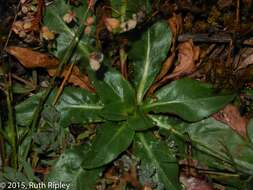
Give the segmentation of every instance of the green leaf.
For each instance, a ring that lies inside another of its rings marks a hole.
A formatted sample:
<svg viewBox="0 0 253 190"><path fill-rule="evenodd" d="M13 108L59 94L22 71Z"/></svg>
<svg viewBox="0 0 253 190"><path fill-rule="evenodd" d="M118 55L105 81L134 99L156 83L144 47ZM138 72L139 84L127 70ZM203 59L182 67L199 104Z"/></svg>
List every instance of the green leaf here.
<svg viewBox="0 0 253 190"><path fill-rule="evenodd" d="M66 2L68 1L61 0L57 0L53 2L46 8L45 13L43 20L45 26L46 25L49 29L49 30L54 32L57 34L56 41L56 47L52 52L55 56L61 59L63 58L65 53L66 53L66 50L74 37L78 27L78 25L84 24L83 23L87 17L85 17L85 13L88 7L87 5L87 1L82 1L82 5L77 7L69 5ZM77 47L77 51L81 57L84 57L87 61L90 52L93 51L95 42L94 38L91 38L92 34L88 35L83 35L83 36L79 42ZM70 11L74 12L76 15L77 22L78 22L75 27L70 27L65 23L63 19L64 15L70 12ZM87 16L91 16L91 11L87 11ZM94 34L94 29L93 32Z"/></svg>
<svg viewBox="0 0 253 190"><path fill-rule="evenodd" d="M19 104L15 106L16 120L17 124L21 125L22 126L28 126L31 124L33 117L33 115L37 106L39 105L39 99L43 96L43 92L40 92L30 97Z"/></svg>
<svg viewBox="0 0 253 190"><path fill-rule="evenodd" d="M249 138L252 144L253 142L253 118L251 118L248 123L247 128L247 133Z"/></svg>
<svg viewBox="0 0 253 190"><path fill-rule="evenodd" d="M179 116L185 120L190 121L197 121L202 119L218 111L227 104L232 101L235 96L234 94L216 93L211 86L198 81L185 78L186 79L177 80L157 91L154 95L155 98L148 100L142 108L147 111L151 111L157 113L169 113L174 114Z"/></svg>
<svg viewBox="0 0 253 190"><path fill-rule="evenodd" d="M94 87L96 88L96 92L97 94L100 98L104 105L104 107L102 111L101 110L101 115L108 120L114 120L118 121L127 119L128 114L132 112L134 109L135 104L136 106L135 99L135 91L127 80L125 80L119 72L113 69L108 67L106 73L104 74L104 78L103 80L99 80L94 76L94 72L90 71L90 75L89 75L93 82Z"/></svg>
<svg viewBox="0 0 253 190"><path fill-rule="evenodd" d="M128 126L126 122L125 122L121 124L107 123L101 127L98 131L93 143L91 149L85 156L84 161L82 165L84 168L89 169L96 168L104 165L110 162L116 158L121 153L128 148L128 147L131 143L134 136L134 131Z"/></svg>
<svg viewBox="0 0 253 190"><path fill-rule="evenodd" d="M141 35L141 39L133 43L132 47L129 53L130 62L133 66L133 83L137 90L137 104L141 104L142 101L145 94L153 82L156 76L159 72L164 61L166 57L171 44L172 34L168 26L165 22L157 22Z"/></svg>
<svg viewBox="0 0 253 190"><path fill-rule="evenodd" d="M137 131L146 130L153 127L154 126L152 122L149 117L148 118L144 112L143 114L143 111L138 108L138 110L137 108L133 115L129 116L128 121L129 126L134 130L136 131L137 129Z"/></svg>
<svg viewBox="0 0 253 190"><path fill-rule="evenodd" d="M181 189L178 180L179 168L174 154L172 154L168 146L164 143L155 138L151 133L139 133L135 135L134 144L134 154L141 159L141 167L140 169L142 170L146 168L150 168L151 171L153 167L154 172L157 172L158 176L158 182L163 183L165 189L170 190L177 190ZM141 180L143 184L147 183L148 184L150 182ZM155 174L156 173L149 175L151 176ZM142 176L139 177L142 178Z"/></svg>
<svg viewBox="0 0 253 190"><path fill-rule="evenodd" d="M76 88L65 88L63 93L60 98L56 107L57 109L61 114L60 124L64 126L66 126L72 123L78 123L82 124L87 123L100 122L104 120L99 116L99 114L103 108L103 106L96 95L89 92L88 91Z"/></svg>
<svg viewBox="0 0 253 190"><path fill-rule="evenodd" d="M69 149L68 149L62 154L53 167L53 169L47 177L46 181L49 182L56 182L54 183L60 182L67 185L70 185L69 189L78 190L89 190L93 189L96 183L97 178L99 177L102 171L102 168L100 168L92 170L84 170L81 166L84 157L88 150L88 146L78 146L80 147L76 147Z"/></svg>
<svg viewBox="0 0 253 190"><path fill-rule="evenodd" d="M170 119L163 117L155 116L151 116L152 120L156 122L156 125L160 127L168 130L180 137L180 138L185 139L185 134L188 134L188 139L190 139L194 146L200 150L205 154L208 154L220 160L224 165L224 163L232 169L241 172L252 175L253 173L253 151L252 144L246 141L239 135L235 132L228 126L214 119L209 118L195 123L191 123L181 122L178 124L173 123L173 125L170 124Z"/></svg>
<svg viewBox="0 0 253 190"><path fill-rule="evenodd" d="M98 116L103 107L103 105L97 100L97 96L85 90L71 87L68 87L64 89L61 97L58 102L56 108L60 114L60 124L65 127L72 123L80 123L80 124L93 122L97 122L102 121L102 118ZM35 110L39 103L40 98L43 96L44 92L40 92L37 94L32 96L16 106L16 116L17 124L24 126L28 126L31 124ZM46 104L50 104L55 95L55 89L50 96Z"/></svg>

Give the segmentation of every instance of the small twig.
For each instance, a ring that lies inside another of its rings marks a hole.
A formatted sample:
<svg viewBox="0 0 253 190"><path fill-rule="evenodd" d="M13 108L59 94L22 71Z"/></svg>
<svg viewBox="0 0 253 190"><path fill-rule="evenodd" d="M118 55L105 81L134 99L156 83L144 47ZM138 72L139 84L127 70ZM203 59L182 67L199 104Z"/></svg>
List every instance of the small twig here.
<svg viewBox="0 0 253 190"><path fill-rule="evenodd" d="M231 35L229 34L211 34L213 35L207 34L201 34L203 33L197 34L193 34L188 33L180 35L179 35L177 40L179 41L177 42L184 42L191 39L194 41L192 42L197 42L214 43L229 43L232 39Z"/></svg>
<svg viewBox="0 0 253 190"><path fill-rule="evenodd" d="M55 97L53 101L53 105L57 105L56 104L60 96L61 95L65 85L69 78L72 72L73 68L73 65L74 67L76 61L72 63L69 68L67 73L64 77L64 79L62 83L61 84L60 88L59 88Z"/></svg>
<svg viewBox="0 0 253 190"><path fill-rule="evenodd" d="M236 29L240 28L240 0L237 0L236 11L236 18L235 22L236 26Z"/></svg>
<svg viewBox="0 0 253 190"><path fill-rule="evenodd" d="M207 50L201 53L199 62L196 64L197 69L203 62L209 54L213 51L216 46L216 44L213 44L209 46Z"/></svg>
<svg viewBox="0 0 253 190"><path fill-rule="evenodd" d="M17 7L13 22L12 21L11 27L6 40L5 44L3 49L5 50L7 48L9 41L10 38L12 34L12 27L16 20L18 15L18 10L19 10L21 5L21 1L19 1L19 3Z"/></svg>

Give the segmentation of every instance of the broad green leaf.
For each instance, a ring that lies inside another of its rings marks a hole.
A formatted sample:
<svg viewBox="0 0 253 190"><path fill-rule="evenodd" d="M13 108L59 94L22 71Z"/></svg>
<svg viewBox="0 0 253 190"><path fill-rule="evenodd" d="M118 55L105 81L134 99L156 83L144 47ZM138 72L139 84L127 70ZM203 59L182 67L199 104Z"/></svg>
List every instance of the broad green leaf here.
<svg viewBox="0 0 253 190"><path fill-rule="evenodd" d="M119 154L126 150L131 143L133 139L134 135L134 130L133 130L128 126L126 122L120 123L122 124L107 123L104 125L99 129L89 152L85 155L84 160L82 166L87 169L90 169L99 167L104 165L110 162L119 156Z"/></svg>
<svg viewBox="0 0 253 190"><path fill-rule="evenodd" d="M40 98L43 96L43 92L40 92L30 97L19 104L15 106L16 120L17 124L23 126L28 126L31 124L35 110L39 103Z"/></svg>
<svg viewBox="0 0 253 190"><path fill-rule="evenodd" d="M151 111L157 113L169 113L177 115L185 120L190 121L197 121L202 119L218 111L227 104L232 101L235 96L234 94L228 94L215 92L215 90L209 85L198 81L185 78L180 80L175 81L159 90L154 94L154 98L147 101L143 107L143 109L147 111Z"/></svg>
<svg viewBox="0 0 253 190"><path fill-rule="evenodd" d="M228 126L220 122L210 118L194 123L189 123L183 122L176 124L171 125L169 119L163 117L155 116L151 116L152 120L155 121L157 126L164 128L170 131L178 136L183 139L186 138L184 134L188 134L190 139L195 147L202 151L202 153L211 155L231 167L236 167L236 170L244 173L252 175L253 173L253 151L252 144L245 140L235 132Z"/></svg>
<svg viewBox="0 0 253 190"><path fill-rule="evenodd" d="M64 150L66 151L62 154L53 167L53 169L47 177L46 182L56 182L54 183L60 182L64 184L69 185L69 190L73 189L74 190L89 190L93 189L96 183L97 178L99 177L102 171L102 168L100 168L92 170L86 170L81 167L81 164L85 155L88 150L87 146L78 146L80 147L75 147L70 149Z"/></svg>
<svg viewBox="0 0 253 190"><path fill-rule="evenodd" d="M99 115L99 114L103 108L102 104L98 99L96 95L89 92L88 91L76 88L65 88L64 92L63 93L60 98L56 107L57 109L61 114L60 124L64 126L66 126L72 123L81 123L79 124L97 122L103 121Z"/></svg>
<svg viewBox="0 0 253 190"><path fill-rule="evenodd" d="M145 168L149 168L150 171L154 170L154 172L151 176L157 173L158 177L158 182L163 183L164 187L160 189L173 190L179 190L181 189L178 181L179 168L178 167L177 161L174 154L170 151L169 147L163 142L157 139L150 133L137 133L134 140L134 155L141 159L141 163L140 170L145 170ZM147 184L151 181L145 181L141 180L143 184ZM144 178L141 175L140 178Z"/></svg>
<svg viewBox="0 0 253 190"><path fill-rule="evenodd" d="M130 127L134 130L139 130L137 131L146 130L153 127L154 126L152 122L152 120L150 120L150 118L146 116L146 113L142 113L144 112L138 108L139 109L136 109L133 115L130 115L127 121L128 121L129 127Z"/></svg>
<svg viewBox="0 0 253 190"><path fill-rule="evenodd" d="M56 41L56 47L52 52L55 56L61 59L63 58L65 53L66 53L66 50L74 37L77 30L78 26L82 25L86 20L87 16L91 16L91 11L88 11L86 17L85 16L86 11L88 7L87 5L87 1L82 1L81 6L76 7L71 5L67 4L67 1L61 0L58 0L54 1L46 8L45 13L43 20L45 26L46 25L49 29L49 30L54 32L57 34ZM83 35L83 36L79 42L77 47L77 51L81 57L84 57L87 61L88 59L89 54L94 48L95 40L91 36L93 35L91 34L87 35ZM72 27L68 26L64 21L63 19L64 15L65 15L71 11L74 12L76 15L77 22L76 26Z"/></svg>
<svg viewBox="0 0 253 190"><path fill-rule="evenodd" d="M113 69L108 67L106 72L105 72L103 80L99 80L94 76L94 72L89 70L90 74L91 75L89 75L96 90L97 95L99 96L104 105L104 107L102 111L101 110L101 114L105 119L112 120L117 120L115 121L123 120L127 119L128 114L132 112L134 109L135 104L136 106L135 99L135 91L127 80L125 80L119 72Z"/></svg>
<svg viewBox="0 0 253 190"><path fill-rule="evenodd" d="M100 112L103 107L101 103L97 99L96 95L86 91L82 89L68 87L64 89L61 97L58 102L56 108L60 114L60 124L65 127L72 123L81 123L79 124L94 122L98 122L103 120L99 116ZM39 93L32 96L16 106L16 116L17 124L24 126L28 126L31 124L35 110L39 103L40 98L43 96L43 92L39 92ZM47 104L50 104L55 95L55 89L48 99Z"/></svg>
<svg viewBox="0 0 253 190"><path fill-rule="evenodd" d="M248 123L247 128L247 133L249 138L252 144L253 142L253 118L251 118Z"/></svg>
<svg viewBox="0 0 253 190"><path fill-rule="evenodd" d="M140 39L133 43L129 55L130 62L133 67L133 74L132 76L134 85L137 90L137 103L140 105L148 89L154 81L155 77L159 72L164 61L166 57L171 44L172 38L172 34L168 26L165 22L157 22L149 28L142 34Z"/></svg>

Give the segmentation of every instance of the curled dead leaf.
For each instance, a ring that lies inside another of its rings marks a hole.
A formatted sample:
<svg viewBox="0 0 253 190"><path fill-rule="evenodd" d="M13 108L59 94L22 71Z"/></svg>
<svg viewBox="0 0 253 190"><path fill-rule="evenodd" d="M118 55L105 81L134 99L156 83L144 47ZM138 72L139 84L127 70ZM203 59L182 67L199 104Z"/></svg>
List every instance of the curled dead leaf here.
<svg viewBox="0 0 253 190"><path fill-rule="evenodd" d="M28 48L19 47L15 46L11 46L7 48L7 52L17 58L22 65L27 68L36 68L40 67L45 68L53 68L57 67L59 63L58 59L44 53L39 53L41 52L34 51Z"/></svg>
<svg viewBox="0 0 253 190"><path fill-rule="evenodd" d="M246 118L241 116L240 113L239 109L235 106L231 104L228 105L220 111L219 112L214 114L213 117L217 120L226 124L234 130L239 134L245 138L247 138L247 130L246 128L247 124L247 120Z"/></svg>
<svg viewBox="0 0 253 190"><path fill-rule="evenodd" d="M110 18L106 17L105 19L104 17L104 22L107 29L107 30L111 32L116 29L120 27L120 21L118 19L114 18Z"/></svg>
<svg viewBox="0 0 253 190"><path fill-rule="evenodd" d="M173 62L175 58L175 53L172 53L166 60L164 63L160 72L156 79L156 81L158 81L162 79L167 73L170 69L173 64Z"/></svg>
<svg viewBox="0 0 253 190"><path fill-rule="evenodd" d="M192 40L190 40L179 44L178 47L178 55L179 63L175 68L173 71L172 76L176 77L189 74L196 70L195 60L196 62L199 58L200 52L200 48L194 45Z"/></svg>
<svg viewBox="0 0 253 190"><path fill-rule="evenodd" d="M76 86L78 86L89 91L94 92L95 92L94 86L93 88L91 84L91 83L87 75L81 73L78 67L76 66L74 66L67 82L72 84ZM50 76L54 76L56 73L56 69L47 69L48 73ZM67 66L63 71L61 75L62 78L66 76L68 72L69 68L69 66Z"/></svg>
<svg viewBox="0 0 253 190"><path fill-rule="evenodd" d="M99 70L101 66L101 62L103 61L103 54L98 52L94 52L90 54L89 63L92 70L97 71Z"/></svg>
<svg viewBox="0 0 253 190"><path fill-rule="evenodd" d="M240 56L240 60L237 67L236 66L236 70L246 69L248 66L253 65L253 49L251 48L245 48L241 51L239 58Z"/></svg>
<svg viewBox="0 0 253 190"><path fill-rule="evenodd" d="M170 27L174 37L176 38L182 31L182 24L183 26L182 22L183 24L182 16L180 15L173 14L173 15L168 21Z"/></svg>
<svg viewBox="0 0 253 190"><path fill-rule="evenodd" d="M56 37L55 36L54 32L50 31L49 31L48 27L44 26L43 26L41 30L42 38L43 38L48 41L51 40L52 40Z"/></svg>
<svg viewBox="0 0 253 190"><path fill-rule="evenodd" d="M76 13L72 11L70 11L64 15L63 18L64 22L68 24L76 20Z"/></svg>
<svg viewBox="0 0 253 190"><path fill-rule="evenodd" d="M54 76L56 73L56 68L59 64L59 60L49 55L38 52L32 50L27 48L17 47L12 46L7 48L7 52L17 58L24 67L32 69L32 68L36 68L40 67L42 68L46 68L50 76ZM89 80L87 75L82 74L77 66L76 65L73 69L71 74L68 80L68 82L92 92L94 92L94 89L91 84ZM62 73L61 77L63 77L68 74L67 73L68 71L68 67L67 66Z"/></svg>

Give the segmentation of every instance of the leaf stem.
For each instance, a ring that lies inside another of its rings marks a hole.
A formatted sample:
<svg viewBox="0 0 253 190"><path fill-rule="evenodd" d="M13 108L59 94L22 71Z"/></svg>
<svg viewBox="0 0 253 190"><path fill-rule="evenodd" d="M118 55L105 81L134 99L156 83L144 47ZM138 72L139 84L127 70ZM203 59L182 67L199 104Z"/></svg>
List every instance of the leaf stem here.
<svg viewBox="0 0 253 190"><path fill-rule="evenodd" d="M0 160L1 158L0 163L1 163L0 166L0 172L2 168L3 170L5 163L4 165L5 161L4 163L5 157L5 150L4 141L5 135L3 129L2 122L1 111L0 114Z"/></svg>
<svg viewBox="0 0 253 190"><path fill-rule="evenodd" d="M8 117L8 129L9 127L8 133L7 135L11 145L12 149L12 153L11 164L13 168L17 169L18 167L18 155L17 138L17 132L14 117L13 113L14 115L12 104L12 98L11 81L11 77L9 77L9 79L7 82L7 88L5 92L7 101ZM9 76L11 76L10 73Z"/></svg>

